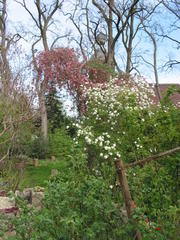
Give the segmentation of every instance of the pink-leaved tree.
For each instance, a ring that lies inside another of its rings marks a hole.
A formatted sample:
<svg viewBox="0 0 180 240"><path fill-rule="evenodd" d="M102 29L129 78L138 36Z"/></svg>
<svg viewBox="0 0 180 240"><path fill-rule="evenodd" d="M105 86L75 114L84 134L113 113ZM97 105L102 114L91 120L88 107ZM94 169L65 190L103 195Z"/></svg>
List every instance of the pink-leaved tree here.
<svg viewBox="0 0 180 240"><path fill-rule="evenodd" d="M38 77L36 80L36 88L41 89L43 85L44 92L49 92L53 91L57 89L57 86L61 90L63 87L68 90L68 91L73 98L77 106L79 113L82 109L82 91L84 84L88 85L89 83L88 79L85 73L83 73L83 63L80 63L79 59L80 57L73 49L65 48L58 48L50 50L44 51L39 53L36 58L36 69Z"/></svg>

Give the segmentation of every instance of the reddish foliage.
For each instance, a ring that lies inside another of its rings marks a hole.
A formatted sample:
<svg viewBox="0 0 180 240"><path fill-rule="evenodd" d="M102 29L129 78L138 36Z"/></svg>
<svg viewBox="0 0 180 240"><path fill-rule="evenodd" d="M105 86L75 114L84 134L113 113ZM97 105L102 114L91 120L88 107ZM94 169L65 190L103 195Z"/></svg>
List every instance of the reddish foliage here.
<svg viewBox="0 0 180 240"><path fill-rule="evenodd" d="M19 208L17 207L12 207L10 208L0 209L0 213L5 213L6 214L13 213L14 215L18 215L17 214L19 210Z"/></svg>
<svg viewBox="0 0 180 240"><path fill-rule="evenodd" d="M131 200L132 205L136 210L136 206L133 200Z"/></svg>
<svg viewBox="0 0 180 240"><path fill-rule="evenodd" d="M6 197L7 195L6 191L2 190L4 191L0 191L0 197Z"/></svg>
<svg viewBox="0 0 180 240"><path fill-rule="evenodd" d="M160 227L156 227L155 230L160 231L162 229Z"/></svg>
<svg viewBox="0 0 180 240"><path fill-rule="evenodd" d="M38 75L38 81L39 79L38 85L40 86L39 90L43 89L44 93L48 91L49 92L56 91L56 85L61 89L63 87L68 88L69 92L73 97L76 102L79 111L85 113L85 106L84 104L86 100L82 97L84 88L84 86L88 87L92 87L98 83L105 83L109 77L109 73L108 73L102 69L96 68L96 64L94 61L92 66L86 62L87 63L80 63L79 58L80 58L73 49L65 48L58 48L47 51L40 52L37 56L36 61L35 67L37 71Z"/></svg>
<svg viewBox="0 0 180 240"><path fill-rule="evenodd" d="M88 83L88 79L86 77L82 72L82 64L79 63L78 58L78 57L73 49L65 48L57 48L59 49L55 49L48 51L41 52L37 57L37 62L39 79L45 83L46 89L51 90L51 87L57 85L61 88L64 86L68 86L69 91L73 95L74 93L79 94L81 93L81 86L87 83Z"/></svg>

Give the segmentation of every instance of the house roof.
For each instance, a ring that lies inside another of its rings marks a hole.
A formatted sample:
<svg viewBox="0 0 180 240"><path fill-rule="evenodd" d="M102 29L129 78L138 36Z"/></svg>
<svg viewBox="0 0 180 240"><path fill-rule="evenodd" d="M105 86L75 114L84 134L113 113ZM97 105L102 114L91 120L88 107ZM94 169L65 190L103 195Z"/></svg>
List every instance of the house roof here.
<svg viewBox="0 0 180 240"><path fill-rule="evenodd" d="M180 84L159 84L160 94L161 92L162 97L165 96L166 92L167 93L168 88L173 87L176 89L176 90L170 98L173 104L174 104L178 107L180 107L180 93L177 92L178 89L180 89ZM154 86L155 94L155 98L152 100L156 101L154 102L157 103L159 102L158 97L157 91L155 87Z"/></svg>
<svg viewBox="0 0 180 240"><path fill-rule="evenodd" d="M175 104L179 109L180 107L180 92L176 91L179 89L180 89L180 84L175 84L171 83L173 84L159 84L159 87L161 95L163 98L166 95L167 91L170 87L173 87L175 91L174 92L170 97L171 100L173 104ZM156 88L154 84L148 84L152 87L153 87L155 95L152 99L154 103L154 104L158 104L159 102L159 100ZM119 79L121 80L117 83L120 85L127 84L129 84L130 87L132 82L128 82L128 80L126 79Z"/></svg>

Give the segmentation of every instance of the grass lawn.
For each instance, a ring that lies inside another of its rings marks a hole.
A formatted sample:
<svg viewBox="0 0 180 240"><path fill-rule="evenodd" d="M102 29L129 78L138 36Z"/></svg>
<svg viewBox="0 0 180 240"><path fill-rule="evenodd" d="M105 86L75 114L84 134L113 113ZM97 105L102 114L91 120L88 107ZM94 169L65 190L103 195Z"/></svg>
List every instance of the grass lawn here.
<svg viewBox="0 0 180 240"><path fill-rule="evenodd" d="M19 186L20 189L23 189L29 187L39 186L44 187L46 186L46 182L49 178L51 174L51 170L54 169L60 170L59 171L59 172L63 171L64 173L68 167L68 166L67 162L60 160L56 160L54 161L50 160L46 159L48 160L39 160L39 163L37 167L35 167L32 165L27 166L27 167L24 174Z"/></svg>

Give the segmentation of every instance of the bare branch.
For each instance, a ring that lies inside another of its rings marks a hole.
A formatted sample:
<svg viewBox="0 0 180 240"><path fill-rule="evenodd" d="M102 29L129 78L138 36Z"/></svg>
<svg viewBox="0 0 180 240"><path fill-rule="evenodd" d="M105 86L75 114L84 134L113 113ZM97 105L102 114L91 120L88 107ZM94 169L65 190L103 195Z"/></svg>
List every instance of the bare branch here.
<svg viewBox="0 0 180 240"><path fill-rule="evenodd" d="M163 157L170 155L178 151L180 151L180 147L178 147L173 149L172 149L158 154L153 156L148 157L141 160L136 161L132 163L124 165L124 166L123 170L132 167L139 165L143 165L147 163L150 163L152 161L156 161Z"/></svg>
<svg viewBox="0 0 180 240"><path fill-rule="evenodd" d="M166 38L178 44L178 45L180 45L180 41L174 38L171 37L166 34L157 34L159 36L164 38ZM180 46L179 47L180 47Z"/></svg>
<svg viewBox="0 0 180 240"><path fill-rule="evenodd" d="M167 68L172 68L173 66L178 65L180 64L180 61L176 60L170 60L166 63L165 64L163 67L169 69Z"/></svg>
<svg viewBox="0 0 180 240"><path fill-rule="evenodd" d="M51 45L50 48L51 49L53 49L54 46L59 39L65 38L69 36L69 33L58 37L55 39L54 40Z"/></svg>
<svg viewBox="0 0 180 240"><path fill-rule="evenodd" d="M167 0L162 0L163 5L172 13L180 20L180 4L179 0L173 0L175 1L170 0L166 1Z"/></svg>
<svg viewBox="0 0 180 240"><path fill-rule="evenodd" d="M36 19L33 14L28 8L26 4L25 0L22 1L24 2L20 2L19 0L13 0L22 6L29 14L35 23L38 28L40 28L38 21Z"/></svg>

